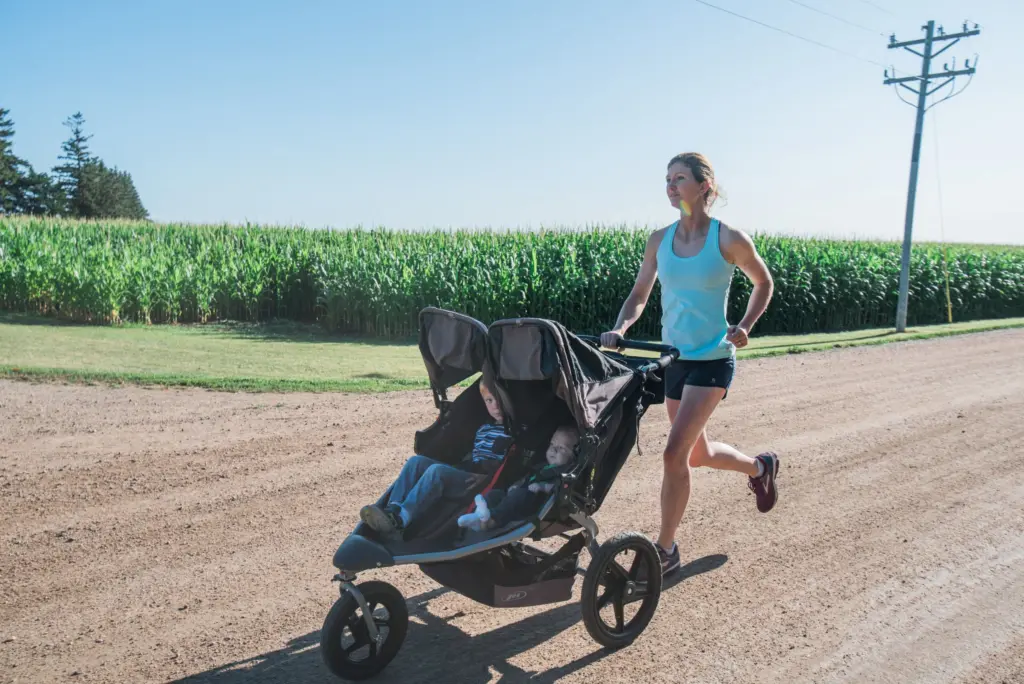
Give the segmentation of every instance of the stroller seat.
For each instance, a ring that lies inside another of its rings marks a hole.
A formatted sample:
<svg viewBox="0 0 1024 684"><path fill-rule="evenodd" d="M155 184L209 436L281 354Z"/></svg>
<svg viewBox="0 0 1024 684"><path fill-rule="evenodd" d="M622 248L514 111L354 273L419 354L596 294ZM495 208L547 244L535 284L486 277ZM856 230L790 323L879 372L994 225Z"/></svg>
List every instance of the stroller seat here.
<svg viewBox="0 0 1024 684"><path fill-rule="evenodd" d="M548 392L546 401L535 402L530 415L524 416L531 422L531 429L514 442L496 473L491 476L482 475L459 499L446 499L434 505L429 515L412 522L401 541L386 541L378 538L373 531L361 523L354 531L381 545L395 556L445 551L477 543L519 527L525 521L512 521L499 528L476 532L458 527L457 518L474 507L474 497L495 488L504 489L524 475L531 467L545 463L545 450L558 426L571 421L571 414L565 402ZM455 465L472 449L473 437L480 426L491 419L481 398L478 379L454 400L449 408L429 428L417 432L414 442L415 452L436 460ZM538 390L536 381L512 383L511 391L525 396ZM390 493L391 487L378 500L378 505L384 505Z"/></svg>

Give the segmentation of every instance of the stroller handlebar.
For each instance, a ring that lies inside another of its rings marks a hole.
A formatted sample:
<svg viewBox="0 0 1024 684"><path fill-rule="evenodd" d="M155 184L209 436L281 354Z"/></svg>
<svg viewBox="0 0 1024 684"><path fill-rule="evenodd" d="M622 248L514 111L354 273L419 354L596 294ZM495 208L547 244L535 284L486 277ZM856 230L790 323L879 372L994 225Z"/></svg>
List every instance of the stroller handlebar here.
<svg viewBox="0 0 1024 684"><path fill-rule="evenodd" d="M673 346L656 343L627 340L623 339L618 346L618 350L627 350L646 351L660 353L660 358L638 368L641 372L648 373L658 369L663 370L674 361L678 359L679 351ZM588 335L577 335L577 337L599 349L601 348L600 337Z"/></svg>
<svg viewBox="0 0 1024 684"><path fill-rule="evenodd" d="M657 360L650 363L646 364L640 368L640 371L646 374L656 370L663 370L668 367L671 363L677 359L679 351L673 350L674 353L663 355Z"/></svg>

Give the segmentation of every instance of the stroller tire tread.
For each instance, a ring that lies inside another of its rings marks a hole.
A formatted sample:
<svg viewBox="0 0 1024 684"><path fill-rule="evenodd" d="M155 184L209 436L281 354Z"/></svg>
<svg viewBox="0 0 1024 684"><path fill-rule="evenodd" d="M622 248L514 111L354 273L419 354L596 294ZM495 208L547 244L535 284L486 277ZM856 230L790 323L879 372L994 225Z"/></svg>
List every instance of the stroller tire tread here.
<svg viewBox="0 0 1024 684"><path fill-rule="evenodd" d="M325 664L334 675L344 680L357 681L373 677L386 667L395 657L403 644L408 628L409 617L407 604L399 590L386 582L374 580L362 583L356 586L370 606L382 606L389 612L386 624L388 632L379 648L371 645L369 657L365 661L355 662L349 659L350 652L341 646L344 628L348 626L354 637L357 633L365 640L369 640L363 616L355 597L346 591L337 599L326 617L322 627L320 649ZM379 630L383 623L378 623Z"/></svg>

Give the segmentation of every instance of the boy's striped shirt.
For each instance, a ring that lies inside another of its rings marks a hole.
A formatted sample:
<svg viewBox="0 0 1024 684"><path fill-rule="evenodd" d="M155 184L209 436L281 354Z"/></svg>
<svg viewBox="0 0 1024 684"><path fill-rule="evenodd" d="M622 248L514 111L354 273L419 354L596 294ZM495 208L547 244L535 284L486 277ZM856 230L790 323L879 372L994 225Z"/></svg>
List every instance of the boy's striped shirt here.
<svg viewBox="0 0 1024 684"><path fill-rule="evenodd" d="M479 462L493 460L502 461L512 439L505 430L504 425L488 423L481 426L476 433L472 455L472 461Z"/></svg>

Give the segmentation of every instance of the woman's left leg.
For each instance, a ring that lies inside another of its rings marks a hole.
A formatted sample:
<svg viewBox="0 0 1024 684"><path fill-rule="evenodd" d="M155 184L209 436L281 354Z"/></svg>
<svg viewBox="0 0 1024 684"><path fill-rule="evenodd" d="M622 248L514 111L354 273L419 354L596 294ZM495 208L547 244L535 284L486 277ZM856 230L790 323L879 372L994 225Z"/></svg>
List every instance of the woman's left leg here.
<svg viewBox="0 0 1024 684"><path fill-rule="evenodd" d="M708 440L705 428L698 437L691 452L689 463L691 467L708 467L721 470L740 472L752 477L756 477L761 473L756 459L746 455L730 445L720 442L712 442Z"/></svg>

